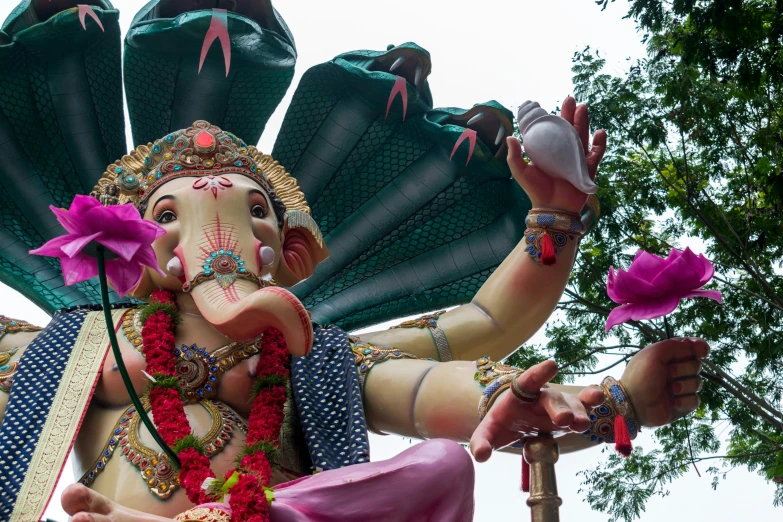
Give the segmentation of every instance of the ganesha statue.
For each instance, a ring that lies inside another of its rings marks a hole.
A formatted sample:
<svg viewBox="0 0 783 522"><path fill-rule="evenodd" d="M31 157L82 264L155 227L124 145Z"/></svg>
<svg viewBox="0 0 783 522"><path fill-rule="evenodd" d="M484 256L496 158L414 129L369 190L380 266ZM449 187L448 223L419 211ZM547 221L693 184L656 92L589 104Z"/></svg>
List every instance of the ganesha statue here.
<svg viewBox="0 0 783 522"><path fill-rule="evenodd" d="M672 422L697 408L700 361L710 348L700 339L673 339L644 348L631 359L622 376L586 388L549 384L558 371L553 360L520 369L500 363L544 325L564 291L582 237L598 217L595 177L607 140L602 130L589 139L587 109L567 98L558 117L528 101L516 114L526 150L512 133L512 113L494 101L467 108L434 108L427 78L432 67L428 53L414 44L343 54L306 72L298 86L271 155L253 146L291 81L296 52L289 29L269 2L219 2L215 9L196 0L153 0L136 16L125 39L125 85L135 148L124 154L118 12L105 0L82 6L67 0L23 1L4 25L0 40L2 155L16 159L0 165L5 180L22 198L4 200L0 278L54 315L43 331L19 319L0 318L0 512L4 521L40 521L70 452L77 476L58 501L75 522L190 520L218 521L399 520L469 521L473 519L473 460L485 462L494 450L521 453L527 438L552 433L562 453L613 442L625 454L639 430ZM390 460L371 463L367 431L402 435L423 441ZM352 329L444 308L387 330L351 336ZM34 118L46 109L58 118Z"/></svg>

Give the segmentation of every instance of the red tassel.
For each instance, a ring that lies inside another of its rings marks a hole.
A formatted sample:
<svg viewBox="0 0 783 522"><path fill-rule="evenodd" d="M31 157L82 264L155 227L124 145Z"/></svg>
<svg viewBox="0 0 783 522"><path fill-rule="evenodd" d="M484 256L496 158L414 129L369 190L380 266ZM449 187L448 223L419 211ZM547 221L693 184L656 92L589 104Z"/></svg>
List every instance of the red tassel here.
<svg viewBox="0 0 783 522"><path fill-rule="evenodd" d="M552 238L545 232L542 237L541 242L541 256L540 260L543 265L552 265L556 264L556 255Z"/></svg>
<svg viewBox="0 0 783 522"><path fill-rule="evenodd" d="M530 466L523 456L522 458L522 469L521 490L524 492L529 493L530 489Z"/></svg>
<svg viewBox="0 0 783 522"><path fill-rule="evenodd" d="M622 415L617 415L614 422L615 442L615 448L618 452L626 457L630 456L633 448L631 443L630 436L626 422Z"/></svg>

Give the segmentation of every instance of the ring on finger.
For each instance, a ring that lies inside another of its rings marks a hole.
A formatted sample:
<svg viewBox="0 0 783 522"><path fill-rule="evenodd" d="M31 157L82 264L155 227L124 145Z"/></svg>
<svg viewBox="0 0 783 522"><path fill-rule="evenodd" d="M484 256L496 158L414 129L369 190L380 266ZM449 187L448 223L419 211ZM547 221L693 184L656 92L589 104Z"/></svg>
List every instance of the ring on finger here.
<svg viewBox="0 0 783 522"><path fill-rule="evenodd" d="M530 403L534 402L538 400L541 394L540 390L532 393L524 390L520 387L518 380L518 376L514 377L511 382L511 390L513 395L519 400L526 403ZM542 389L550 387L548 384L544 384Z"/></svg>

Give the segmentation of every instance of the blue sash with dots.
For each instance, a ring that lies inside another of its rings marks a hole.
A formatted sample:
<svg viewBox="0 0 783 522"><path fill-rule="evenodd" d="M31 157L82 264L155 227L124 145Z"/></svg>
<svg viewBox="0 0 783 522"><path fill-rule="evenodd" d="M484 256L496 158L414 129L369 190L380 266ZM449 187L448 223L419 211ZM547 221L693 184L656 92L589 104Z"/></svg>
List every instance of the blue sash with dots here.
<svg viewBox="0 0 783 522"><path fill-rule="evenodd" d="M307 445L313 465L316 470L326 470L369 461L369 447L366 423L354 356L350 348L347 334L339 328L314 326L314 343L311 352L303 358L292 358L292 382L295 401Z"/></svg>
<svg viewBox="0 0 783 522"><path fill-rule="evenodd" d="M38 522L51 497L90 399L108 348L108 337L102 312L78 309L73 311L56 313L50 323L26 349L20 362L0 429L0 520L16 522Z"/></svg>

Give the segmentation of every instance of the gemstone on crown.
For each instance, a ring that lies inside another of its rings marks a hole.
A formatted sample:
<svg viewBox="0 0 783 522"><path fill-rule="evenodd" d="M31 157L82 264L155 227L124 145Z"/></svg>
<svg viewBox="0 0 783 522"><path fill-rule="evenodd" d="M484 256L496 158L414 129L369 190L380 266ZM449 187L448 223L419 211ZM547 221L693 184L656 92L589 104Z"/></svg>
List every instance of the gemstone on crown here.
<svg viewBox="0 0 783 522"><path fill-rule="evenodd" d="M195 136L195 140L196 150L203 153L212 151L215 147L216 142L214 136L206 130L202 130Z"/></svg>

